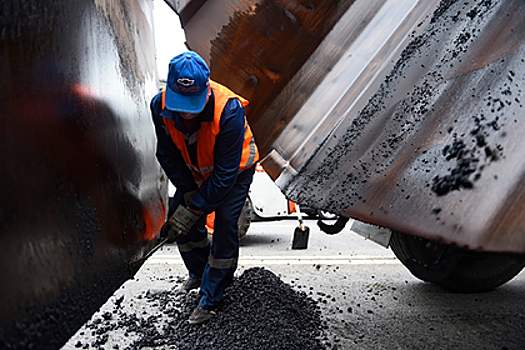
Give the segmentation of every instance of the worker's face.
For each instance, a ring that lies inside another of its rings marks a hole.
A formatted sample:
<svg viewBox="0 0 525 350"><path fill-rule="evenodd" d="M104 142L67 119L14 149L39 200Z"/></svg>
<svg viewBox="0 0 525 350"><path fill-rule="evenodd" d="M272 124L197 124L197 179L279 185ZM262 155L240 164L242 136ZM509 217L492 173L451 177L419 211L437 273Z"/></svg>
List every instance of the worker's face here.
<svg viewBox="0 0 525 350"><path fill-rule="evenodd" d="M188 120L194 119L194 118L198 116L199 113L189 113L179 112L179 114L183 119ZM211 95L211 87L208 87L208 92L205 104L205 107L208 102Z"/></svg>
<svg viewBox="0 0 525 350"><path fill-rule="evenodd" d="M188 120L194 119L194 118L198 116L198 114L191 113L187 113L179 112L179 114L183 119Z"/></svg>

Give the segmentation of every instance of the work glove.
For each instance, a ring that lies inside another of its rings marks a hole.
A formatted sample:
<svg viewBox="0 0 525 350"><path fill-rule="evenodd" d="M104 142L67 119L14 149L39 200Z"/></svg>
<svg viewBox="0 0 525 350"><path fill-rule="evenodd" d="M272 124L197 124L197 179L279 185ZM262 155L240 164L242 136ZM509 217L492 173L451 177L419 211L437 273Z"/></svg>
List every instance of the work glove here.
<svg viewBox="0 0 525 350"><path fill-rule="evenodd" d="M189 233L191 228L198 220L202 216L193 212L182 205L179 205L175 212L163 226L161 229L161 236L167 237L169 243L173 243L179 238Z"/></svg>
<svg viewBox="0 0 525 350"><path fill-rule="evenodd" d="M185 205L188 206L189 206L192 200L198 192L198 190L194 190L192 191L186 192L183 196Z"/></svg>

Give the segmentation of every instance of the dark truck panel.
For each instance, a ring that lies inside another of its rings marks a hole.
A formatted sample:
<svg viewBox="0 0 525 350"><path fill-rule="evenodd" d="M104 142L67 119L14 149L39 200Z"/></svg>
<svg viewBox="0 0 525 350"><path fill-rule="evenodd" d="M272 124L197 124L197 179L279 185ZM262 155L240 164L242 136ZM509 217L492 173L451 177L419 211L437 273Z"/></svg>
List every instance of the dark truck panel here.
<svg viewBox="0 0 525 350"><path fill-rule="evenodd" d="M42 0L36 1L6 0L0 6L0 68L2 80L0 98L0 129L1 155L0 185L1 210L0 263L2 275L0 298L0 349L55 349L61 346L137 268L132 262L142 257L155 243L155 237L164 220L167 185L155 158L155 138L149 110L149 99L158 91L152 25L152 3L147 0L106 1L66 0Z"/></svg>

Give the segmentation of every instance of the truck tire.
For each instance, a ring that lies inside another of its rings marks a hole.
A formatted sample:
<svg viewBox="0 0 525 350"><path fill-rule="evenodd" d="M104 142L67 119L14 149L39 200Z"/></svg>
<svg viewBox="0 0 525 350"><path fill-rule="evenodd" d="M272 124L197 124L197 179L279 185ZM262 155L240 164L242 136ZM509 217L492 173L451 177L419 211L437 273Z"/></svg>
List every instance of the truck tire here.
<svg viewBox="0 0 525 350"><path fill-rule="evenodd" d="M250 205L250 209L251 215L250 215L252 223L254 221L259 221L264 219L258 215L249 196L248 196L247 200L248 200Z"/></svg>
<svg viewBox="0 0 525 350"><path fill-rule="evenodd" d="M248 230L251 223L252 213L252 206L251 201L247 197L240 216L238 222L239 229L238 236L239 234L239 239L241 239L246 235Z"/></svg>
<svg viewBox="0 0 525 350"><path fill-rule="evenodd" d="M462 249L457 247L394 231L391 238L390 246L396 256L411 272L415 276L425 281L432 282L456 292L480 292L489 291L507 282L517 275L525 266L525 255L505 253L478 252Z"/></svg>

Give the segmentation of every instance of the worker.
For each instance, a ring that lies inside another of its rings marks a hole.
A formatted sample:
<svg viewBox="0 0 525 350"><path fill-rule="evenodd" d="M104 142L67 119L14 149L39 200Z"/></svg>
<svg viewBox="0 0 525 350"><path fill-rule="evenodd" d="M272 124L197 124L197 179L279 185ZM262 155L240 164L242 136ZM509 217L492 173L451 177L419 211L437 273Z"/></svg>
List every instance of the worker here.
<svg viewBox="0 0 525 350"><path fill-rule="evenodd" d="M181 286L186 292L200 287L201 301L189 318L189 324L201 324L215 317L219 303L225 298L225 290L231 283L237 266L239 253L238 221L248 194L259 155L252 132L246 120L244 108L249 102L221 84L209 79L210 71L205 61L196 52L188 51L174 57L170 62L166 87L153 98L150 105L157 138L157 158L169 179L177 189L168 211L168 219L161 229L161 236L167 237L169 242L176 241L182 258L190 276ZM206 216L214 211L215 215L213 238L210 243L205 225Z"/></svg>

